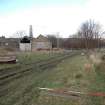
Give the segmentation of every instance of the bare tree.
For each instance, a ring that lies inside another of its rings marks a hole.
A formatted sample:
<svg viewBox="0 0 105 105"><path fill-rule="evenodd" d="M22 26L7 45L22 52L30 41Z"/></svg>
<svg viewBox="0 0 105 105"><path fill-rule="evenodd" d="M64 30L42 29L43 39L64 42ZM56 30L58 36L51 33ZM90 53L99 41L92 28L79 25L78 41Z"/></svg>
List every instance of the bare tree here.
<svg viewBox="0 0 105 105"><path fill-rule="evenodd" d="M50 42L51 40L52 46L53 48L57 47L57 37L54 35L47 35L47 37L49 40Z"/></svg>
<svg viewBox="0 0 105 105"><path fill-rule="evenodd" d="M17 31L14 35L14 37L22 39L20 38L23 38L25 36L27 36L26 32L23 30L19 31Z"/></svg>
<svg viewBox="0 0 105 105"><path fill-rule="evenodd" d="M100 37L101 33L100 35L101 31L101 25L97 23L96 23L92 20L91 20L84 22L81 26L79 31L78 32L78 37L83 39L85 46L85 48L89 49L92 48L99 47L99 40L101 36Z"/></svg>

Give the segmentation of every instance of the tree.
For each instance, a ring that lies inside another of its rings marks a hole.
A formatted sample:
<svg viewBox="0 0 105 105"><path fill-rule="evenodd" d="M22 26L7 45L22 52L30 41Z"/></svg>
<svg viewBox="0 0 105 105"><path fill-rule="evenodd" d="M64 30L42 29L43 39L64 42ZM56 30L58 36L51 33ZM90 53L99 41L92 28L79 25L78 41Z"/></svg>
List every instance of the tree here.
<svg viewBox="0 0 105 105"><path fill-rule="evenodd" d="M84 22L81 26L79 31L78 32L78 38L84 39L82 40L82 44L84 41L85 47L85 48L89 49L92 48L99 47L99 43L101 35L100 37L101 33L102 29L101 31L101 25L97 23L96 23L92 20L91 20Z"/></svg>
<svg viewBox="0 0 105 105"><path fill-rule="evenodd" d="M52 43L52 47L54 48L57 47L57 39L55 35L47 35L48 40Z"/></svg>
<svg viewBox="0 0 105 105"><path fill-rule="evenodd" d="M26 32L23 30L19 31L17 31L14 35L14 37L22 39L20 38L23 38L25 36L27 36Z"/></svg>

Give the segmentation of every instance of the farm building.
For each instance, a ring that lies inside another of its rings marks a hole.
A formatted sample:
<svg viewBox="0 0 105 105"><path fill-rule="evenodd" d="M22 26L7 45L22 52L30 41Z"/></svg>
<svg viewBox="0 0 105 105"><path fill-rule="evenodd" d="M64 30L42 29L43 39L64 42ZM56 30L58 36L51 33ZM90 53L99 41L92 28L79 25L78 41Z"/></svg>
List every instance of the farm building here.
<svg viewBox="0 0 105 105"><path fill-rule="evenodd" d="M32 50L50 50L52 47L52 43L48 40L49 39L43 36L44 35L40 35L36 38L33 38L32 45Z"/></svg>
<svg viewBox="0 0 105 105"><path fill-rule="evenodd" d="M42 50L50 50L52 48L52 44L51 43L47 38L42 35L40 35L36 38L31 38L33 39L26 37L22 38L22 40L21 40L19 45L20 47L19 46L20 50L21 51L29 51L33 50L31 51Z"/></svg>
<svg viewBox="0 0 105 105"><path fill-rule="evenodd" d="M19 40L21 39L17 38L6 38L3 36L1 37L0 38L0 46L1 48L5 48L11 50L18 50L19 48Z"/></svg>
<svg viewBox="0 0 105 105"><path fill-rule="evenodd" d="M26 36L24 36L20 41L19 45L20 51L31 51L31 46L32 48L31 43L30 39Z"/></svg>
<svg viewBox="0 0 105 105"><path fill-rule="evenodd" d="M4 36L0 37L0 47L7 48L8 49L12 49L20 51L29 51L44 50L50 50L52 48L52 44L48 39L48 38L42 35L40 35L36 38L33 37L33 29L31 24L29 27L29 38L28 36L24 36L24 37L20 39L21 38L5 38Z"/></svg>
<svg viewBox="0 0 105 105"><path fill-rule="evenodd" d="M0 37L0 47L6 48L9 49L17 50L24 51L29 51L33 50L31 51L42 50L50 50L52 48L52 44L48 39L48 38L42 35L40 35L36 38L30 38L26 36L21 39L17 38L10 38Z"/></svg>

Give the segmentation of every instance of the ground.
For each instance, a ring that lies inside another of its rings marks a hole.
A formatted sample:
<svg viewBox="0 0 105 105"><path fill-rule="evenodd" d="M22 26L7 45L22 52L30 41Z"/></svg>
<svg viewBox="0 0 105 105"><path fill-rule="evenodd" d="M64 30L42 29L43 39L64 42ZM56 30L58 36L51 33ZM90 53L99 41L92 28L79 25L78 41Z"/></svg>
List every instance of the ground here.
<svg viewBox="0 0 105 105"><path fill-rule="evenodd" d="M93 61L85 55L78 54L74 56L73 56L59 62L56 66L52 68L48 68L43 71L37 70L36 71L36 66L34 67L32 72L27 74L24 74L23 76L12 81L5 86L3 87L6 88L8 88L8 90L7 94L1 97L0 98L0 105L104 105L103 97L94 97L86 95L82 95L78 98L72 97L66 97L54 96L47 94L46 94L45 90L44 92L40 90L39 91L39 87L44 88L63 89L67 89L71 91L77 91L85 93L91 93L96 90L97 91L103 91L103 93L105 89L102 88L100 88L105 86L102 81L101 83L98 77L97 79L97 73L95 70L95 65ZM35 59L35 61L48 59L49 57L58 56L59 54L35 54L27 53L29 54L18 55L18 59L19 58L21 62L28 63L32 63ZM96 87L100 84L99 88Z"/></svg>

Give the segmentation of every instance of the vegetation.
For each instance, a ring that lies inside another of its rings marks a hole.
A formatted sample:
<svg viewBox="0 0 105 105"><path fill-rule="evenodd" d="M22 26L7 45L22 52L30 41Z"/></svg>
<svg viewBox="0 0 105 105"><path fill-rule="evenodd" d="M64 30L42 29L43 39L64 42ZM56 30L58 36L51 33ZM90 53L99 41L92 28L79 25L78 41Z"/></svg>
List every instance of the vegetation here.
<svg viewBox="0 0 105 105"><path fill-rule="evenodd" d="M36 53L32 53L28 52L24 53L25 52L17 54L17 58L18 62L15 64L10 64L12 65L8 64L1 64L0 66L0 70L7 68L11 68L17 66L22 66L29 63L29 64L34 63L38 61L46 60L47 59L51 57L53 57L59 55L59 53L51 53L51 55L49 51L49 53L40 53L42 52Z"/></svg>
<svg viewBox="0 0 105 105"><path fill-rule="evenodd" d="M62 64L57 66L55 69L51 70L46 70L41 73L42 72L35 71L29 75L26 75L9 83L8 85L9 91L8 89L8 94L0 98L1 105L14 105L12 104L21 105L29 105L29 103L31 103L35 104L37 100L38 105L39 104L45 103L46 104L46 102L43 102L45 101L40 98L44 98L44 96L40 94L39 93L39 89L38 91L37 87L47 87L51 88L64 87L69 87L69 81L71 80L68 80L70 75L72 76L72 75L69 71L69 67L65 72L64 70L67 65L66 65L62 63ZM73 62L73 64L75 63L75 59L74 61L70 63L71 67ZM62 65L63 68L61 68L61 65ZM65 74L65 75L62 74L66 73ZM59 97L58 101L60 99ZM42 100L41 102L40 99ZM67 73L67 77L66 75ZM74 77L70 77L72 78ZM27 79L27 83L26 81ZM19 87L18 85L19 83Z"/></svg>
<svg viewBox="0 0 105 105"><path fill-rule="evenodd" d="M102 29L102 26L98 23L92 20L88 20L90 21L86 21L82 23L79 29L76 34L73 35L64 42L64 47L69 49L73 48L71 49L78 49L83 48L81 49L85 48L83 49L88 49L101 48L105 46L105 44L103 36L105 34Z"/></svg>
<svg viewBox="0 0 105 105"><path fill-rule="evenodd" d="M39 88L37 87L48 88L63 89L67 89L73 91L79 91L83 93L103 92L105 91L104 86L105 88L104 82L105 80L104 76L102 77L98 70L104 69L99 65L103 65L101 63L97 65L92 62L92 64L88 58L84 55L76 55L65 60L61 60L63 61L54 67L56 68L48 68L43 71L42 69L40 72L40 68L38 68L34 67L32 71L24 74L19 78L15 79L6 85L6 88L4 84L1 88L5 89L7 88L9 89L5 91L7 94L3 96L0 97L0 105L69 105L104 105L105 99L104 101L104 97L98 97L87 95L85 94L78 98L72 97L62 97L49 95L44 91L39 90ZM18 59L19 58L21 62L28 63L35 61L48 59L50 55L46 54L29 54L28 52L28 55L18 55ZM59 55L51 55L56 57Z"/></svg>

